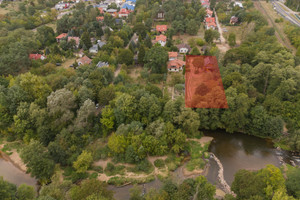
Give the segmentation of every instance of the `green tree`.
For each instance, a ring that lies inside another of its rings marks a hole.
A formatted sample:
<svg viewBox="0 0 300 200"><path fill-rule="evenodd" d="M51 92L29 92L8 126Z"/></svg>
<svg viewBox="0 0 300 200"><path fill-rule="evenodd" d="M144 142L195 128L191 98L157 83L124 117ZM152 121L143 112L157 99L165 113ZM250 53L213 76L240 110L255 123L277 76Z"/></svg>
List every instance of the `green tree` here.
<svg viewBox="0 0 300 200"><path fill-rule="evenodd" d="M202 176L200 176L196 178L197 188L198 193L197 194L197 200L204 200L202 199L210 200L214 200L214 196L216 192L216 190L215 186L209 183L208 182L206 178Z"/></svg>
<svg viewBox="0 0 300 200"><path fill-rule="evenodd" d="M80 40L80 44L83 48L83 45L86 49L84 50L87 50L92 47L92 45L89 33L88 32L84 32L81 36Z"/></svg>
<svg viewBox="0 0 300 200"><path fill-rule="evenodd" d="M54 171L54 167L55 165L49 154L49 153L46 148L41 145L38 141L32 140L29 144L22 149L20 156L27 167L29 172L43 183L45 183L49 180L52 175Z"/></svg>
<svg viewBox="0 0 300 200"><path fill-rule="evenodd" d="M167 70L166 65L166 64L168 60L168 54L166 50L163 47L159 46L155 46L146 52L146 53L144 61L145 63L145 67L152 70L150 71L153 73L166 73Z"/></svg>
<svg viewBox="0 0 300 200"><path fill-rule="evenodd" d="M85 149L77 158L75 162L73 163L73 167L75 168L77 173L83 173L87 171L91 164L93 160L92 154L91 153L86 151Z"/></svg>
<svg viewBox="0 0 300 200"><path fill-rule="evenodd" d="M102 129L103 129L104 136L105 136L113 130L115 122L115 118L113 109L109 106L105 106L107 107L103 108L100 120Z"/></svg>
<svg viewBox="0 0 300 200"><path fill-rule="evenodd" d="M141 44L138 51L138 62L141 66L142 65L144 64L145 52L145 46L142 44Z"/></svg>
<svg viewBox="0 0 300 200"><path fill-rule="evenodd" d="M236 44L236 35L234 33L230 33L228 38L228 42L230 46L230 47L234 47Z"/></svg>
<svg viewBox="0 0 300 200"><path fill-rule="evenodd" d="M18 187L17 191L17 195L16 195L18 200L31 200L35 198L36 194L35 190L33 186L29 186L24 184L22 184Z"/></svg>
<svg viewBox="0 0 300 200"><path fill-rule="evenodd" d="M187 25L186 32L191 35L196 35L198 31L199 27L197 23L194 19L193 19L189 21Z"/></svg>
<svg viewBox="0 0 300 200"><path fill-rule="evenodd" d="M207 43L212 43L214 39L218 39L219 37L219 32L215 30L209 29L205 31L205 33L204 38Z"/></svg>
<svg viewBox="0 0 300 200"><path fill-rule="evenodd" d="M14 199L15 194L17 189L15 185L4 180L2 176L0 176L0 195L1 199L5 200L8 199L8 200L10 199Z"/></svg>
<svg viewBox="0 0 300 200"><path fill-rule="evenodd" d="M190 53L190 55L200 55L200 51L199 51L198 47L194 46L196 47L193 47Z"/></svg>
<svg viewBox="0 0 300 200"><path fill-rule="evenodd" d="M128 49L120 49L118 55L118 63L123 64L129 65L133 64L133 58L134 54Z"/></svg>

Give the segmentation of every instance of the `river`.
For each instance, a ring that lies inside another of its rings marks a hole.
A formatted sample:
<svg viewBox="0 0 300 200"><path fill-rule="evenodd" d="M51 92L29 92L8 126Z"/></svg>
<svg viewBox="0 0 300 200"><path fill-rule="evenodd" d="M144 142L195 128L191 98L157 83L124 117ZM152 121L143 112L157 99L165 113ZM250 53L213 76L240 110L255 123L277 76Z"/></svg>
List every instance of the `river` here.
<svg viewBox="0 0 300 200"><path fill-rule="evenodd" d="M230 134L223 131L216 131L212 132L206 132L205 135L210 136L214 138L208 150L213 153L220 161L224 169L224 179L230 186L234 179L234 175L239 169L258 170L265 167L268 164L272 164L278 167L282 164L281 160L287 163L293 162L298 165L300 165L300 159L292 156L287 152L274 148L273 143L269 140L243 134L237 133ZM9 181L18 185L25 183L29 185L36 185L36 180L32 178L27 174L21 171L9 162L6 161L0 157L0 176L3 176L5 180ZM206 177L209 182L222 188L218 180L218 171L220 168L214 159L209 159L209 168ZM114 198L118 200L127 200L130 196L129 191L132 185L126 185L128 186L121 187L109 186L109 188L115 192ZM147 191L151 188L158 189L162 186L162 182L157 179L156 180L141 186ZM182 179L178 181L180 182L185 179L184 175L182 173L182 166L175 170L171 175L177 179Z"/></svg>
<svg viewBox="0 0 300 200"><path fill-rule="evenodd" d="M36 188L37 188L37 183L36 179L32 178L30 175L25 173L15 166L10 162L5 160L1 155L1 152L0 154L0 177L1 175L4 179L5 180L17 185L18 186L22 184L25 184L33 186Z"/></svg>

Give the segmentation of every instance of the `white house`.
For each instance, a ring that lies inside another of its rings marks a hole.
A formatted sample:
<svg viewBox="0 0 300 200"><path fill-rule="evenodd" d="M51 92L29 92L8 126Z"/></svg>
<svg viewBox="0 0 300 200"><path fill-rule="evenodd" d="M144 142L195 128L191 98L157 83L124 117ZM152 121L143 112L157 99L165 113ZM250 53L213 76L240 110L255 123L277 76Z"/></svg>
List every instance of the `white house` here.
<svg viewBox="0 0 300 200"><path fill-rule="evenodd" d="M191 47L189 45L185 44L181 44L177 45L177 46L179 53L184 54L188 53L191 49Z"/></svg>
<svg viewBox="0 0 300 200"><path fill-rule="evenodd" d="M235 1L233 5L235 6L233 7L238 6L241 8L243 8L243 6L242 2L239 2Z"/></svg>
<svg viewBox="0 0 300 200"><path fill-rule="evenodd" d="M156 36L156 40L155 41L156 43L160 43L161 46L165 46L166 45L166 41L167 37L164 35L158 35L160 36Z"/></svg>

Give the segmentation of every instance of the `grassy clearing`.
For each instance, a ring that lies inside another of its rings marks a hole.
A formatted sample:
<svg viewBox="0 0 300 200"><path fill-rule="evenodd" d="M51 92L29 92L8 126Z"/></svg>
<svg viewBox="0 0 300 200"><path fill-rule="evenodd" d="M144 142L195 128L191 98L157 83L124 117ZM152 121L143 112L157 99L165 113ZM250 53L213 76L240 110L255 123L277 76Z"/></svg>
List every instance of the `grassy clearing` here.
<svg viewBox="0 0 300 200"><path fill-rule="evenodd" d="M166 164L169 170L170 171L174 171L180 166L183 159L182 155L181 157L177 157L176 155L170 154L165 160L165 164Z"/></svg>
<svg viewBox="0 0 300 200"><path fill-rule="evenodd" d="M204 158L209 158L209 154L207 153L208 149L209 143L208 143L203 146L199 143L195 141L189 141L190 153L190 159L186 166L187 170L190 171L196 170L199 169L203 169L206 163L204 160Z"/></svg>

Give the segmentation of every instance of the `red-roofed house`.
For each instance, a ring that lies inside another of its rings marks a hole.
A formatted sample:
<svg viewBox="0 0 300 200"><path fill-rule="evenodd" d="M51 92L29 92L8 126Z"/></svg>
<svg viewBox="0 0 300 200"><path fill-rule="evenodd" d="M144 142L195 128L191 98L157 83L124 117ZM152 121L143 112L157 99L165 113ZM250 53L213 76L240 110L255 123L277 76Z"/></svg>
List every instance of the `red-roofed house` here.
<svg viewBox="0 0 300 200"><path fill-rule="evenodd" d="M177 72L181 70L182 70L186 63L186 62L181 60L175 59L176 60L169 61L168 64L168 71Z"/></svg>
<svg viewBox="0 0 300 200"><path fill-rule="evenodd" d="M158 33L166 32L167 30L167 25L157 25L156 27L156 31L160 32Z"/></svg>
<svg viewBox="0 0 300 200"><path fill-rule="evenodd" d="M104 14L103 8L101 7L98 8L98 9L100 13L100 14Z"/></svg>
<svg viewBox="0 0 300 200"><path fill-rule="evenodd" d="M104 20L104 16L99 16L95 18L97 19L95 20L99 21L103 21Z"/></svg>
<svg viewBox="0 0 300 200"><path fill-rule="evenodd" d="M67 33L64 33L60 34L60 35L56 37L56 41L59 43L61 39L63 39L67 37L69 35Z"/></svg>
<svg viewBox="0 0 300 200"><path fill-rule="evenodd" d="M206 16L208 17L212 17L213 13L213 11L208 8L206 10Z"/></svg>
<svg viewBox="0 0 300 200"><path fill-rule="evenodd" d="M78 37L68 37L68 42L71 42L69 41L74 40L76 43L77 49L78 47L80 42L80 38Z"/></svg>
<svg viewBox="0 0 300 200"><path fill-rule="evenodd" d="M178 55L178 53L176 52L168 52L169 57L169 61L177 59Z"/></svg>
<svg viewBox="0 0 300 200"><path fill-rule="evenodd" d="M130 11L125 8L122 8L118 13L119 17L128 17L128 16L130 13Z"/></svg>
<svg viewBox="0 0 300 200"><path fill-rule="evenodd" d="M205 28L207 29L211 29L215 30L217 27L215 20L215 18L213 17L209 17L205 18L205 25L206 23Z"/></svg>
<svg viewBox="0 0 300 200"><path fill-rule="evenodd" d="M78 60L78 66L83 65L88 65L93 61L89 58L90 57L84 56Z"/></svg>
<svg viewBox="0 0 300 200"><path fill-rule="evenodd" d="M161 46L165 46L166 44L167 37L164 35L158 35L160 36L156 36L155 42L158 43L160 43Z"/></svg>
<svg viewBox="0 0 300 200"><path fill-rule="evenodd" d="M204 1L201 3L202 7L207 8L211 7L210 6L210 2L208 1Z"/></svg>
<svg viewBox="0 0 300 200"><path fill-rule="evenodd" d="M42 60L46 59L46 57L40 54L29 54L29 59L32 60L32 59L37 60Z"/></svg>

